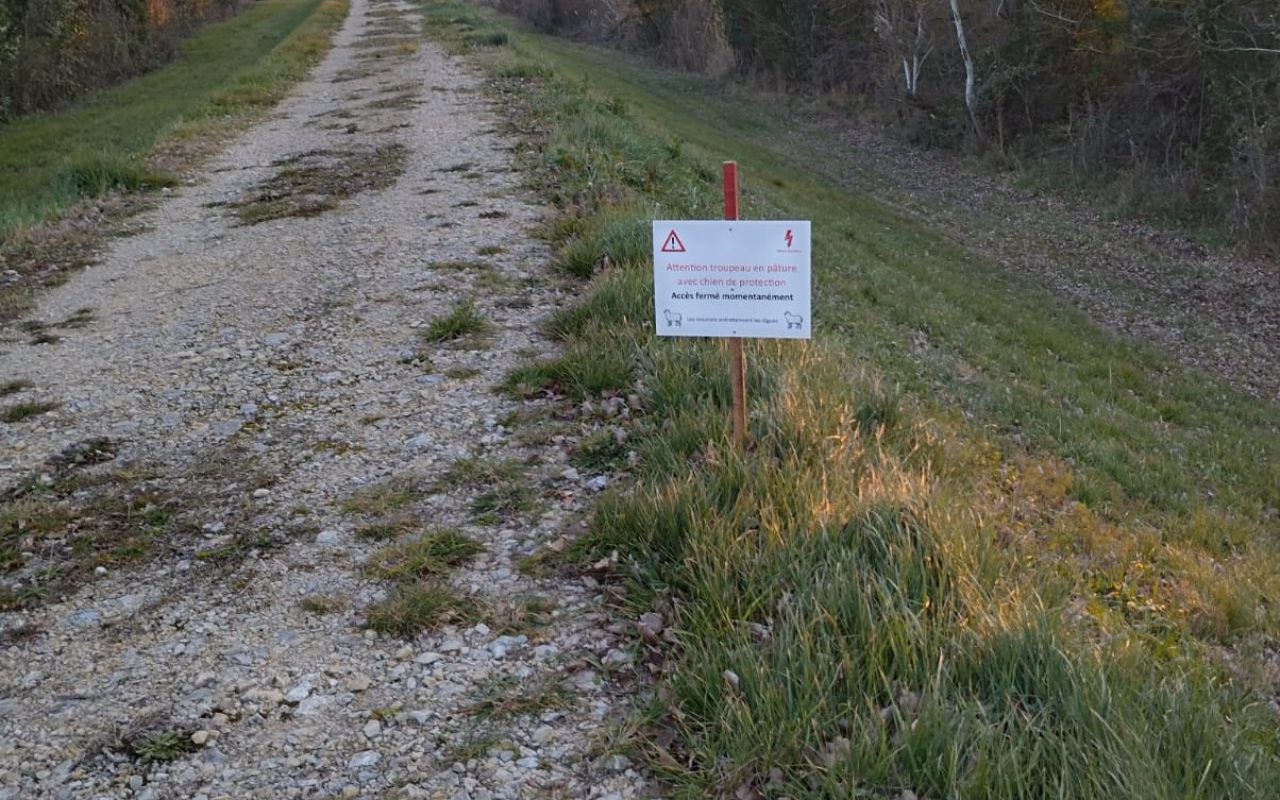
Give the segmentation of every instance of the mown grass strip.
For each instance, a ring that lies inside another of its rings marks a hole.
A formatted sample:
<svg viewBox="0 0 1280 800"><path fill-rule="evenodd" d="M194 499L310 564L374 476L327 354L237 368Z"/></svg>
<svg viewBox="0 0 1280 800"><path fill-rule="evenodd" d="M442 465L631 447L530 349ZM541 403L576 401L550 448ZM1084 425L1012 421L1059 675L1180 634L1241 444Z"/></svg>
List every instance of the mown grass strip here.
<svg viewBox="0 0 1280 800"><path fill-rule="evenodd" d="M561 358L521 369L506 384L514 392L554 390L573 403L638 389L645 409L628 442L638 455L633 486L605 494L572 555L589 562L617 551L636 607L665 609L674 630L645 746L681 796L847 797L856 796L1139 798L1270 796L1280 793L1275 717L1259 700L1276 692L1263 667L1268 642L1280 629L1272 608L1280 567L1274 544L1280 413L1101 330L1053 298L869 200L850 194L787 160L785 124L697 79L630 66L616 56L518 30L464 4L428 2L428 24L437 37L489 69L514 130L529 138L527 171L563 216L546 230L567 273L593 277L580 303L553 316L546 327L566 342ZM752 452L727 447L728 380L720 344L654 339L645 227L649 218L716 218L716 162L736 156L747 171L747 216L811 217L815 222L821 334L813 345L760 343L752 351ZM495 30L507 33L503 46L478 47Z"/></svg>

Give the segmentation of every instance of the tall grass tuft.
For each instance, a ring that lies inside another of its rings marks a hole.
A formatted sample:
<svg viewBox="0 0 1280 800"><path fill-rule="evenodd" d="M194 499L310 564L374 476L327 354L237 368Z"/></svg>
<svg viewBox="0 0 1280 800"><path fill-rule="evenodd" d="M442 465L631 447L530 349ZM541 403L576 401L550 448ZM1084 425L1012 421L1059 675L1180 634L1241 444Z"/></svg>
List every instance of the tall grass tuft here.
<svg viewBox="0 0 1280 800"><path fill-rule="evenodd" d="M63 166L58 179L68 184L70 192L83 197L98 197L113 191L134 192L177 185L174 178L157 172L136 161L114 154L102 154L95 156L85 157Z"/></svg>

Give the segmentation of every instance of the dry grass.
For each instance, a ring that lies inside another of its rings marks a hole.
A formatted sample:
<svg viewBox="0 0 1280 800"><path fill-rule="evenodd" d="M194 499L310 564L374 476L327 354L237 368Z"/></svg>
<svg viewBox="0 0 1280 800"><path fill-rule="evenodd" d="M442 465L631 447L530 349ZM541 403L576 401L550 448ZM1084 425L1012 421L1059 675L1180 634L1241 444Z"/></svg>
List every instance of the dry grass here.
<svg viewBox="0 0 1280 800"><path fill-rule="evenodd" d="M276 163L279 170L275 176L259 186L247 197L223 204L233 210L242 225L251 225L282 218L315 216L335 207L343 200L364 192L381 190L393 185L403 171L408 152L400 143L376 147L342 151L316 150L294 156Z"/></svg>
<svg viewBox="0 0 1280 800"><path fill-rule="evenodd" d="M499 677L484 692L484 696L466 708L465 712L486 720L532 717L551 710L569 709L576 701L574 694L562 684L557 675L544 675L532 681L525 680L521 681L508 677Z"/></svg>
<svg viewBox="0 0 1280 800"><path fill-rule="evenodd" d="M230 566L249 551L277 546L279 532L262 530L250 522L251 513L243 498L273 481L233 448L208 453L188 472L137 465L112 466L118 444L108 439L94 439L70 447L51 459L37 473L0 493L0 610L33 606L59 597L94 578L96 568L121 569L178 549L193 549L202 540L201 527L212 509L222 510L227 539L214 550L195 552L203 560Z"/></svg>
<svg viewBox="0 0 1280 800"><path fill-rule="evenodd" d="M308 613L319 615L328 615L342 612L347 606L347 600L342 596L330 593L317 593L306 596L299 603L299 608Z"/></svg>
<svg viewBox="0 0 1280 800"><path fill-rule="evenodd" d="M34 384L29 381L20 379L18 380L12 380L0 383L0 398L6 397L26 390L34 387Z"/></svg>
<svg viewBox="0 0 1280 800"><path fill-rule="evenodd" d="M61 404L57 402L43 401L27 401L8 406L0 410L0 422L12 424L27 420L47 413L58 408Z"/></svg>
<svg viewBox="0 0 1280 800"><path fill-rule="evenodd" d="M362 515L373 518L386 517L424 498L426 494L421 487L418 478L410 475L399 475L379 484L362 488L344 502L342 508L345 513Z"/></svg>

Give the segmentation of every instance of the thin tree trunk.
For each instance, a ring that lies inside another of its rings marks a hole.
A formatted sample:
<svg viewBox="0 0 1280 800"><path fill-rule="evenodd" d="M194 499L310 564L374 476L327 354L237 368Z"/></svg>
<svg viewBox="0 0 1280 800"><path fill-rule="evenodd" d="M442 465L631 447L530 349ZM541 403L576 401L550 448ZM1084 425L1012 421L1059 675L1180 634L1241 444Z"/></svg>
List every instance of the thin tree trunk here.
<svg viewBox="0 0 1280 800"><path fill-rule="evenodd" d="M975 134L980 142L985 141L984 133L978 116L976 104L976 75L974 62L968 47L965 31L959 6L959 0L950 0L950 6L957 37L958 46L965 66L966 75L965 86L965 102L973 127Z"/></svg>

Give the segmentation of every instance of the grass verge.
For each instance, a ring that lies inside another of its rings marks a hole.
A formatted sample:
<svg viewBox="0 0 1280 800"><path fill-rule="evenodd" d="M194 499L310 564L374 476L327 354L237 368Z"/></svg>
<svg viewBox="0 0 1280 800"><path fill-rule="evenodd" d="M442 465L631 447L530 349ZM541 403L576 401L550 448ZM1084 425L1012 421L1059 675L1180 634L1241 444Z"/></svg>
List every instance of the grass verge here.
<svg viewBox="0 0 1280 800"><path fill-rule="evenodd" d="M521 369L507 381L511 392L555 392L568 407L635 392L642 401L626 445L636 453L633 485L604 494L570 556L591 564L614 551L635 611L656 607L670 617L672 632L659 643L662 687L648 713L650 766L667 774L676 796L831 797L863 796L1133 798L1275 796L1280 790L1276 718L1263 701L1280 690L1266 663L1280 624L1273 599L1280 590L1276 511L1280 504L1280 412L1101 329L1054 298L888 209L803 170L786 154L787 123L694 77L645 69L609 54L523 31L462 3L427 2L428 28L488 71L513 131L527 138L525 172L562 214L546 231L567 273L591 278L580 303L555 315L546 327L566 342L561 358ZM718 217L717 166L721 157L737 157L747 176L747 215L813 219L820 336L813 344L755 343L751 349L751 452L728 447L726 355L717 342L655 339L645 235L648 218ZM603 438L581 457L614 459Z"/></svg>

